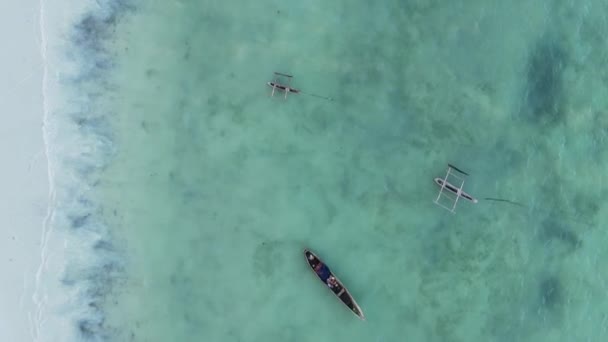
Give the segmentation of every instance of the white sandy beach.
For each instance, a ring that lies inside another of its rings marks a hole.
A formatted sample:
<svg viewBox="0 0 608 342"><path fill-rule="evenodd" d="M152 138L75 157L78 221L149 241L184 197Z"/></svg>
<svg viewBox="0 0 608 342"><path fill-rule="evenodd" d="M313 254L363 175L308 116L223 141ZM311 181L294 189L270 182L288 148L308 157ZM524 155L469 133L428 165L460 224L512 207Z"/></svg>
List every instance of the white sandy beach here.
<svg viewBox="0 0 608 342"><path fill-rule="evenodd" d="M0 283L0 341L29 341L33 339L30 320L36 309L32 298L35 285L35 274L40 264L40 242L44 220L46 216L49 190L47 162L42 131L43 120L42 83L43 70L40 46L39 0L0 1L0 37L3 52L0 63L0 127L2 138L0 149L0 159L2 163L0 170L0 185L2 192L0 199L0 261L2 265Z"/></svg>

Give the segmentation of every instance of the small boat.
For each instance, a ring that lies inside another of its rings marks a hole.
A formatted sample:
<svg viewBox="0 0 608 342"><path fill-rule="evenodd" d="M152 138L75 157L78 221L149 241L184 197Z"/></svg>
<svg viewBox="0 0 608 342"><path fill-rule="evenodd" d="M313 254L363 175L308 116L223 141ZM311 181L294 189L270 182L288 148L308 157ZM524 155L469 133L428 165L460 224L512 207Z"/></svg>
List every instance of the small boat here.
<svg viewBox="0 0 608 342"><path fill-rule="evenodd" d="M275 89L289 93L300 93L300 91L298 89L292 88L287 85L281 84L274 82L267 82L268 85L273 88L273 93Z"/></svg>
<svg viewBox="0 0 608 342"><path fill-rule="evenodd" d="M358 317L363 320L365 320L363 312L352 296L340 281L322 261L312 252L305 248L304 252L307 262L313 271L326 286Z"/></svg>
<svg viewBox="0 0 608 342"><path fill-rule="evenodd" d="M457 196L462 197L474 203L478 203L478 200L473 197L450 183L441 178L438 177L434 179L434 180L436 184L444 189L446 189ZM445 181L445 185L444 187L444 183Z"/></svg>
<svg viewBox="0 0 608 342"><path fill-rule="evenodd" d="M285 73L274 72L275 77L274 81L268 82L266 84L272 88L271 97L274 96L275 91L280 91L285 93L284 99L286 99L288 93L303 94L320 98L330 101L333 101L333 99L329 97L319 95L311 93L307 93L295 88L291 87L290 84L293 77L292 75L284 74Z"/></svg>

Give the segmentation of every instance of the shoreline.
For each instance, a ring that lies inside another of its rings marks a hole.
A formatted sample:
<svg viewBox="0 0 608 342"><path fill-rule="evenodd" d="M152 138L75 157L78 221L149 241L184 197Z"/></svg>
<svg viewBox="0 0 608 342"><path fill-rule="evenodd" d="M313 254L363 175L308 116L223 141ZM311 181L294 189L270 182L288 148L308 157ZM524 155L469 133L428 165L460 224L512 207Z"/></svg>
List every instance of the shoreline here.
<svg viewBox="0 0 608 342"><path fill-rule="evenodd" d="M115 150L113 135L108 123L108 114L102 100L96 100L96 93L108 91L105 83L112 60L104 45L113 37L111 28L121 11L121 0L117 0L102 4L92 1L64 3L59 0L60 6L55 3L41 3L40 12L41 51L44 67L43 85L44 137L48 157L50 188L50 204L42 234L41 260L36 276L36 287L33 299L37 306L32 325L32 335L36 341L66 341L111 340L112 332L107 331L104 324L106 317L104 305L115 284L124 274L124 261L122 253L115 245L107 225L107 217L104 213L104 203L100 197L99 176L111 161Z"/></svg>
<svg viewBox="0 0 608 342"><path fill-rule="evenodd" d="M1 34L5 34L4 41L10 44L6 49L12 53L5 56L0 66L1 72L4 76L0 82L0 108L4 112L0 117L0 123L4 143L0 147L1 154L6 162L0 170L0 184L5 195L0 198L0 225L4 227L0 242L0 260L4 268L0 317L0 339L7 341L25 341L33 339L32 320L37 308L33 300L36 284L36 273L40 263L41 234L48 209L49 187L48 163L43 134L44 111L43 106L42 83L44 67L40 47L40 21L39 0L28 0L16 3L11 2L0 4L0 13L4 13ZM20 32L20 36L15 39L14 32Z"/></svg>
<svg viewBox="0 0 608 342"><path fill-rule="evenodd" d="M0 223L4 228L0 241L0 261L5 264L0 299L0 341L72 341L108 339L109 335L104 330L103 303L123 268L121 255L113 245L103 213L103 204L98 201L96 180L104 166L111 160L114 148L111 134L104 125L104 113L89 110L93 102L91 92L96 90L104 74L100 67L108 56L98 49L106 41L119 0L102 6L92 1L79 2L58 0L48 3L35 0L15 4L0 4L0 13L4 13L3 30L10 54L0 64L4 77L0 83L0 107L3 111L0 127L5 138L0 150L6 163L0 174L5 196L1 200Z"/></svg>

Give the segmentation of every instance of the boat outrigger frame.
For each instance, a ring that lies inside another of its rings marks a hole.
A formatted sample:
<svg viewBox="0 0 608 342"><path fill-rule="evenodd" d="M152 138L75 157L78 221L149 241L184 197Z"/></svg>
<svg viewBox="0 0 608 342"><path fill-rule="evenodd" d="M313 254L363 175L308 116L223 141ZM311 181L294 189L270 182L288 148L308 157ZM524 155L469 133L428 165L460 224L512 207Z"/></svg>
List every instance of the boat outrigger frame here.
<svg viewBox="0 0 608 342"><path fill-rule="evenodd" d="M435 178L435 182L440 188L438 195L434 202L437 205L455 214L455 209L460 198L462 197L476 204L477 200L462 190L464 186L465 181L464 177L469 175L467 173L448 163L448 168L444 178ZM442 199L447 199L447 205L440 201Z"/></svg>
<svg viewBox="0 0 608 342"><path fill-rule="evenodd" d="M285 93L284 98L286 100L288 93L303 94L320 98L329 101L333 101L333 99L329 97L319 95L311 93L304 92L298 89L291 87L291 81L294 76L278 72L274 72L275 77L273 81L267 82L267 85L271 87L272 91L270 96L273 97L276 91L281 91Z"/></svg>
<svg viewBox="0 0 608 342"><path fill-rule="evenodd" d="M274 72L275 78L273 81L267 83L272 89L271 97L273 97L276 89L285 93L284 99L286 99L288 93L299 93L299 90L295 89L296 88L291 88L290 84L293 77L292 75L285 74L277 72ZM284 82L282 82L282 78L286 78Z"/></svg>

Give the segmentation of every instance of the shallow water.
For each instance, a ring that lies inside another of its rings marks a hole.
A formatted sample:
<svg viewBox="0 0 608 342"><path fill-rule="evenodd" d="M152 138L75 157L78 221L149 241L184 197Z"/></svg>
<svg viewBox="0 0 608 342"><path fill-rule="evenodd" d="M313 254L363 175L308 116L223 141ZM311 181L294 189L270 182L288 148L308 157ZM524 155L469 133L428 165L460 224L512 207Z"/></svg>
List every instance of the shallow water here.
<svg viewBox="0 0 608 342"><path fill-rule="evenodd" d="M608 29L604 2L513 1L390 2L376 5L361 1L307 2L264 1L239 6L212 1L154 1L130 7L129 13L112 24L112 38L104 41L112 59L97 101L105 109L108 134L116 148L110 163L102 170L96 184L113 246L127 262L118 275L111 277L111 293L103 292L105 321L83 331L83 338L143 341L265 341L269 340L430 341L603 341L607 338L605 248L608 235L601 227L608 214L603 190L608 154L603 148L607 132L606 43L602 38ZM303 258L303 248L310 248L326 261L354 295L368 321L357 321L310 273ZM480 204L459 203L455 215L433 204L438 190L431 179L444 176L448 162L468 171L464 190L480 199ZM294 75L293 87L336 99L330 102L304 94L270 98L267 83L275 70ZM487 201L486 197L509 199L524 206Z"/></svg>

